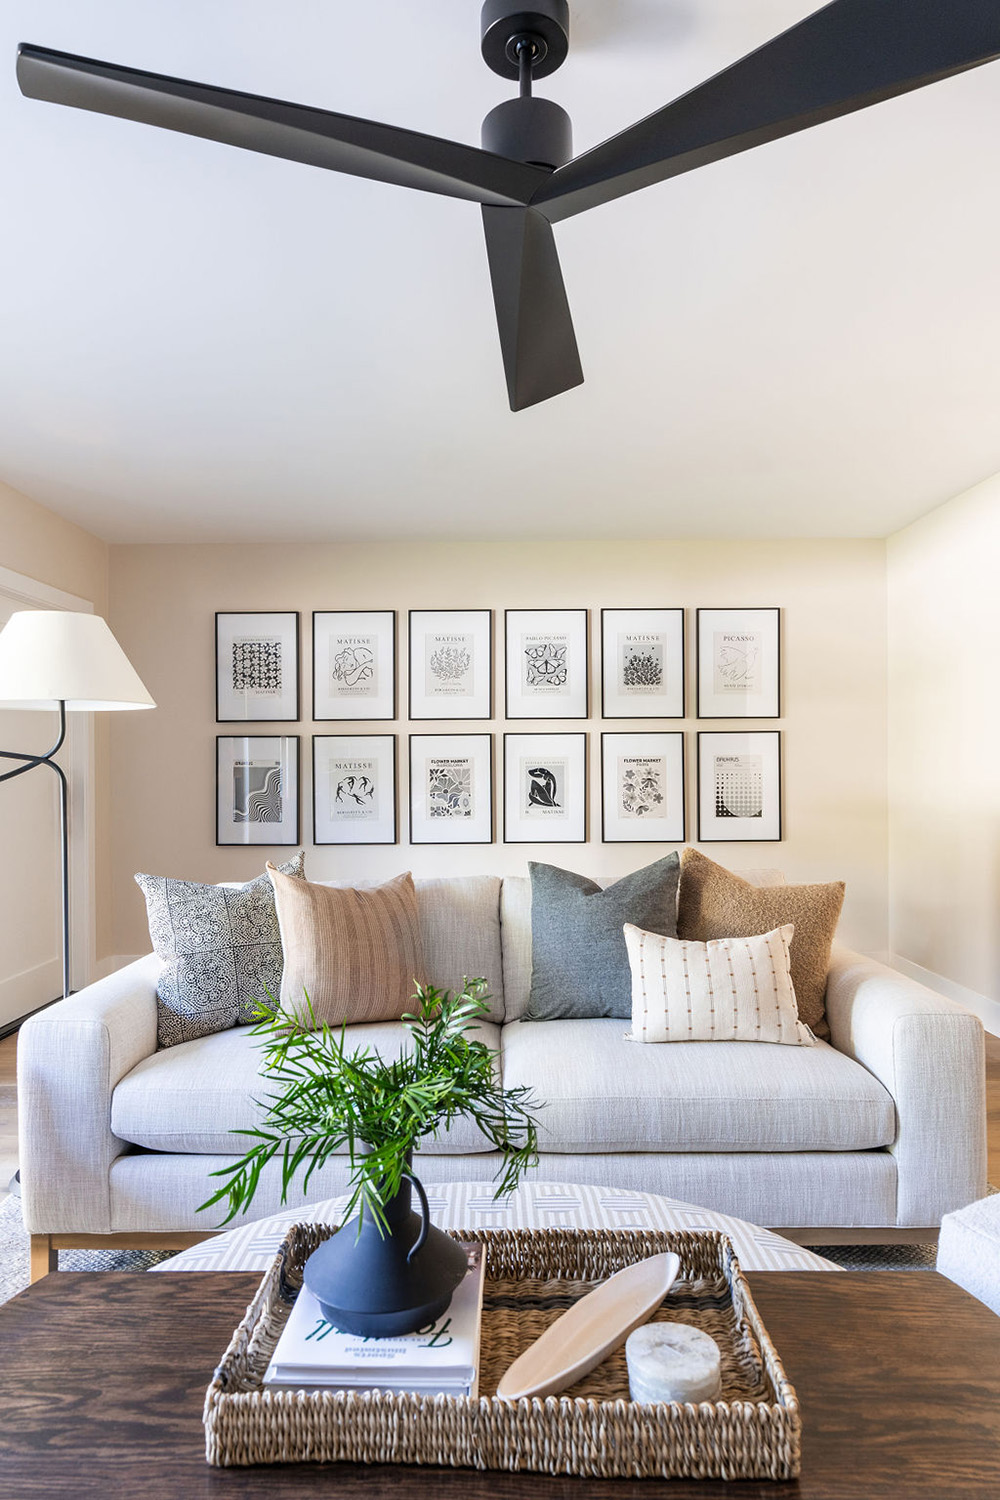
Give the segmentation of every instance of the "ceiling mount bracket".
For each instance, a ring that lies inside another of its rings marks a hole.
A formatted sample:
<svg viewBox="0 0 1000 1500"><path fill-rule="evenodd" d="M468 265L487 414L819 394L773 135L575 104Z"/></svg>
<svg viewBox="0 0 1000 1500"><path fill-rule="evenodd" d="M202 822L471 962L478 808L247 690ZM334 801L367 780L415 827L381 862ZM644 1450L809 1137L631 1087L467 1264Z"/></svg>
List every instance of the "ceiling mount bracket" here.
<svg viewBox="0 0 1000 1500"><path fill-rule="evenodd" d="M509 80L518 80L521 73L519 46L527 41L533 45L531 72L534 78L542 78L556 71L566 58L569 42L569 0L530 0L530 5L515 10L516 0L485 0L481 14L481 46L484 59L493 72Z"/></svg>

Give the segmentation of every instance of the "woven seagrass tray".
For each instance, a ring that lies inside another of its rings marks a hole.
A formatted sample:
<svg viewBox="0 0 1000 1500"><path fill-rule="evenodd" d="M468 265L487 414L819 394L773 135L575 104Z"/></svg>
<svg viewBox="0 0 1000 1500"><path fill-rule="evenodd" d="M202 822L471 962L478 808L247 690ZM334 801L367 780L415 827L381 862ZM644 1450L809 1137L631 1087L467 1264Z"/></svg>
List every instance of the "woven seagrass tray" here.
<svg viewBox="0 0 1000 1500"><path fill-rule="evenodd" d="M455 1238L483 1243L486 1265L479 1399L379 1392L265 1390L261 1380L300 1286L305 1259L335 1228L323 1225L294 1225L230 1343L207 1391L204 1415L207 1460L221 1466L314 1461L436 1465L605 1477L793 1478L799 1474L801 1421L797 1398L763 1326L729 1238L716 1231L678 1232L553 1229L452 1231ZM506 1402L495 1396L502 1372L558 1315L598 1283L632 1262L671 1250L681 1258L681 1275L655 1318L691 1324L713 1336L722 1351L722 1398L715 1403L642 1405L630 1402L623 1348L563 1395Z"/></svg>

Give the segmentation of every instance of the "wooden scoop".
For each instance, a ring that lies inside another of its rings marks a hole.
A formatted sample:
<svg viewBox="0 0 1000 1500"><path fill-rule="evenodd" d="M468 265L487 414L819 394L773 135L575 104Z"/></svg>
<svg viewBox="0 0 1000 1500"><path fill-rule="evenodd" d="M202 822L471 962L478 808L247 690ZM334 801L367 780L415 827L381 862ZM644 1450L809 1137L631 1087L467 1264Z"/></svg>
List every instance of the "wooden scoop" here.
<svg viewBox="0 0 1000 1500"><path fill-rule="evenodd" d="M508 1367L497 1388L497 1396L510 1401L524 1397L543 1397L562 1391L591 1371L627 1338L630 1332L648 1319L665 1298L681 1267L677 1254L667 1253L648 1258L616 1273L566 1311Z"/></svg>

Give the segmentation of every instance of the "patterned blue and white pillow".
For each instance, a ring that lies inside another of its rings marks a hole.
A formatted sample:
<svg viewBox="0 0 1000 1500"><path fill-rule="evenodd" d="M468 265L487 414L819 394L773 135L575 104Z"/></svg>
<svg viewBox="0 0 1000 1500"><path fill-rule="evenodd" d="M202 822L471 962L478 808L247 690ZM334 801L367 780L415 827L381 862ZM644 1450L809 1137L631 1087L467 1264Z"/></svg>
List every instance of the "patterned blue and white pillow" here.
<svg viewBox="0 0 1000 1500"><path fill-rule="evenodd" d="M158 1044L165 1048L251 1021L255 1003L280 993L283 957L272 884L266 874L242 886L207 885L139 873L134 876L145 897L151 942L164 967L157 982ZM300 851L293 859L277 867L286 875L304 877L304 854Z"/></svg>

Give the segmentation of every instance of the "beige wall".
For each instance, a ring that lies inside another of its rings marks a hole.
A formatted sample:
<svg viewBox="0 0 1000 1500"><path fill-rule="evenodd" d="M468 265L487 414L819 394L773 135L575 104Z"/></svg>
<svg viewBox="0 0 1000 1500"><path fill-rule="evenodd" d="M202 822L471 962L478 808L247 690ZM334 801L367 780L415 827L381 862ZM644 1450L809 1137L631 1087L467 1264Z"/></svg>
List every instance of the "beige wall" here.
<svg viewBox="0 0 1000 1500"><path fill-rule="evenodd" d="M891 948L895 956L996 1002L1000 997L1000 478L995 478L949 502L888 540L887 553L889 624L889 734Z"/></svg>
<svg viewBox="0 0 1000 1500"><path fill-rule="evenodd" d="M694 607L779 604L783 608L785 839L781 844L706 845L705 853L733 866L780 865L793 880L847 879L844 936L862 949L886 947L885 548L881 541L765 542L535 543L528 537L506 544L369 544L305 546L140 546L112 548L110 622L160 707L155 714L114 716L112 730L114 945L119 954L148 949L142 898L131 877L139 869L204 881L250 878L260 872L268 850L215 847L214 741L217 732L232 732L214 722L213 612L249 609L301 610L304 653L303 713L308 715L312 609L393 607L401 612L401 666L406 666L405 611L412 607L492 607L500 636L504 607L590 607L592 702L599 714L599 608L683 604L688 615L688 705L693 712ZM590 731L590 844L556 846L310 848L310 734L339 728L305 721L287 730L303 735L302 829L307 846L307 872L316 878L383 878L408 867L418 874L478 871L523 872L532 857L598 875L620 875L661 855L665 846L600 844L599 718L564 725ZM688 834L694 833L694 717L682 726L688 734ZM405 805L407 748L400 742L402 809ZM490 725L454 725L455 731L505 728L501 718ZM405 719L371 728L409 732ZM405 713L405 674L401 672L400 709ZM512 730L547 727L520 722Z"/></svg>
<svg viewBox="0 0 1000 1500"><path fill-rule="evenodd" d="M0 878L0 907L10 924L0 936L0 1025L59 992L53 976L59 974L58 840L53 777L38 773L0 788L0 830L6 853L16 848L18 856L5 862L6 875ZM0 482L0 567L92 602L97 613L108 614L108 546L102 541ZM96 954L99 960L110 952L110 836L107 729L98 715L95 726L97 808L95 817L96 859ZM4 714L3 744L15 748L46 749L54 737L54 718L49 715Z"/></svg>

